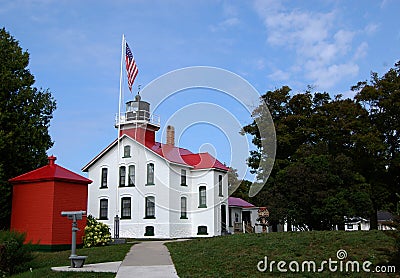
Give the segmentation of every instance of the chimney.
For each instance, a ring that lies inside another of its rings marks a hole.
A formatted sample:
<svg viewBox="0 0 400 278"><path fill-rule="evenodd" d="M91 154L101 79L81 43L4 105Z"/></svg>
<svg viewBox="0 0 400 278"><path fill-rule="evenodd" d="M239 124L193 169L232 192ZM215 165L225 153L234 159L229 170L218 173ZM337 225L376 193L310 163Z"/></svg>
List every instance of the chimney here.
<svg viewBox="0 0 400 278"><path fill-rule="evenodd" d="M48 159L48 165L55 165L55 163L56 157L52 155L53 156L49 156Z"/></svg>
<svg viewBox="0 0 400 278"><path fill-rule="evenodd" d="M167 127L166 144L169 145L174 146L175 144L175 134L174 127L170 125L167 126Z"/></svg>

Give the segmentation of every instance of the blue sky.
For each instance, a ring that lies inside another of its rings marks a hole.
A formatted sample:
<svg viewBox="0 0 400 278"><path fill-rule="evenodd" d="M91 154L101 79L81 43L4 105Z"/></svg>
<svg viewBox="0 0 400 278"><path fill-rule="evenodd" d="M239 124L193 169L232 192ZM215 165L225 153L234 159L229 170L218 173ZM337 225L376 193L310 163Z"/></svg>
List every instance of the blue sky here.
<svg viewBox="0 0 400 278"><path fill-rule="evenodd" d="M399 60L400 38L400 3L396 0L368 1L281 1L277 0L255 1L134 1L17 0L11 1L0 0L0 25L5 27L31 55L29 68L36 78L36 86L50 89L58 104L50 130L55 145L48 153L58 157L58 163L76 172L116 137L114 121L118 106L121 47L121 35L125 35L139 67L139 74L134 85L136 92L137 84L145 86L158 77L170 71L191 66L209 66L223 68L239 75L248 81L260 94L288 84L295 92L302 92L311 84L318 91L326 91L332 95L341 94L351 97L350 86L369 78L371 70L383 74ZM221 107L240 124L251 123L251 117L239 103L214 90L196 89L176 93L158 106L156 110L164 124L183 108L187 114L196 113L198 123L186 127L179 140L179 145L195 152L207 150L214 152L220 160L241 169L245 167L245 158L232 161L231 156L237 146L229 142L223 126L201 123L201 117L209 110L191 109L191 105L200 102L207 102ZM152 103L158 97L153 92L143 93L142 98ZM124 96L127 101L130 96L124 81ZM237 134L236 125L227 124ZM249 105L257 105L253 100L249 100ZM158 139L164 141L159 132Z"/></svg>

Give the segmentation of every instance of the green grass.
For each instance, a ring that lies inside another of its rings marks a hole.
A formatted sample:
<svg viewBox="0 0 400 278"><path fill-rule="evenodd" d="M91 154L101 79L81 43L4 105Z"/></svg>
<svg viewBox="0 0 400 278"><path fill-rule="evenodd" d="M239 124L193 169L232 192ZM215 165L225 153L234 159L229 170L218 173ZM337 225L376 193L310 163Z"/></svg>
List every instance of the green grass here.
<svg viewBox="0 0 400 278"><path fill-rule="evenodd" d="M240 234L220 237L196 239L179 242L172 242L166 244L170 252L177 271L180 277L250 277L281 276L312 277L316 276L329 277L347 276L354 277L386 277L383 275L375 276L371 273L362 272L358 274L352 273L336 273L325 271L321 273L313 273L301 272L296 274L289 272L285 274L279 273L275 265L275 272L258 272L257 263L267 255L269 261L273 260L278 261L282 260L287 262L296 261L300 263L306 260L316 260L317 266L324 260L338 260L336 254L339 249L347 250L347 260L362 262L369 259L373 264L370 269L378 265L392 265L397 262L393 259L394 249L394 238L381 231L366 231L348 232L340 231L314 232L299 232L256 234ZM396 270L400 270L399 264Z"/></svg>
<svg viewBox="0 0 400 278"><path fill-rule="evenodd" d="M115 277L115 273L87 273L65 272L53 272L50 267L61 266L66 266L70 264L69 257L71 253L70 249L69 251L53 252L49 253L41 252L34 252L35 258L31 263L32 272L28 271L11 277L15 277L21 278L36 277L103 277ZM114 245L99 247L78 249L76 254L88 256L85 264L99 263L117 261L122 261L133 244L126 244Z"/></svg>

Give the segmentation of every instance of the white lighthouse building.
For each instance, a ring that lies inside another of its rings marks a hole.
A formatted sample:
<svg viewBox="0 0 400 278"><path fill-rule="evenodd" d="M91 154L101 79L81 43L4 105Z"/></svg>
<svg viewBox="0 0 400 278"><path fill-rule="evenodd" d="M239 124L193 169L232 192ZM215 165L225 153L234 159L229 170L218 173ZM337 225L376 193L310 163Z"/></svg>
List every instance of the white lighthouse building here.
<svg viewBox="0 0 400 278"><path fill-rule="evenodd" d="M114 219L117 214L120 219L119 224L119 236L133 238L176 238L220 235L226 232L227 228L228 202L228 179L227 174L228 168L208 153L193 153L186 149L175 146L174 129L171 125L167 127L167 139L165 144L155 141L155 133L160 127L159 119L150 114L150 103L143 101L138 94L133 101L126 102L126 112L120 116L116 126L120 130L118 138L103 150L86 165L82 169L93 182L89 187L88 194L88 213L105 223L114 229Z"/></svg>

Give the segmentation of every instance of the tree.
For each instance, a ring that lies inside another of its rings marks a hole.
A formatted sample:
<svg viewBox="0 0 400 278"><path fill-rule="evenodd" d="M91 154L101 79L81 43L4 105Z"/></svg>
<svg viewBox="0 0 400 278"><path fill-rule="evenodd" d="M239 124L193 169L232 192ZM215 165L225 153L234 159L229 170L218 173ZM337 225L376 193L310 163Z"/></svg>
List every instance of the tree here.
<svg viewBox="0 0 400 278"><path fill-rule="evenodd" d="M252 184L250 181L243 179L242 180L238 179L237 169L233 168L234 167L229 167L228 176L228 182L229 196L240 198L249 202L252 200L249 197L249 193L250 187Z"/></svg>
<svg viewBox="0 0 400 278"><path fill-rule="evenodd" d="M285 222L306 229L332 229L335 225L344 228L344 216L366 216L372 211L371 196L373 192L370 185L363 175L366 171L378 172L363 165L375 160L372 154L382 149L377 130L370 123L367 111L358 103L350 99L342 99L340 94L333 99L326 93L318 93L312 94L308 91L291 96L289 87L285 86L274 91L269 91L261 97L271 111L276 131L277 148L275 166L263 189L255 198L256 206L267 202L271 215L270 219L273 224ZM259 149L252 152L248 160L251 168L258 174L258 178L265 178L262 167L258 168L265 156L260 142L269 138L261 138L263 126L257 123L262 122L264 115L256 110L255 116L259 118L251 124L243 128L244 132L253 135L253 142ZM376 169L382 169L377 164Z"/></svg>
<svg viewBox="0 0 400 278"><path fill-rule="evenodd" d="M33 87L35 81L33 76L28 69L29 59L29 55L27 51L23 51L18 42L3 28L0 31L0 148L0 229L4 229L9 227L11 208L12 188L8 181L11 178L36 168L45 164L47 156L46 152L53 144L48 131L49 126L52 114L56 107L56 103L51 94L48 90L44 90Z"/></svg>
<svg viewBox="0 0 400 278"><path fill-rule="evenodd" d="M380 78L376 72L371 72L371 79L369 83L366 81L360 82L351 89L357 93L355 99L368 111L368 115L371 123L378 132L381 138L383 148L379 148L369 154L374 159L375 165L379 167L378 170L370 171L367 177L372 182L374 194L373 197L374 210L385 209L393 210L396 202L396 193L399 193L400 183L400 61ZM376 212L371 219L371 224L372 228L377 229Z"/></svg>

